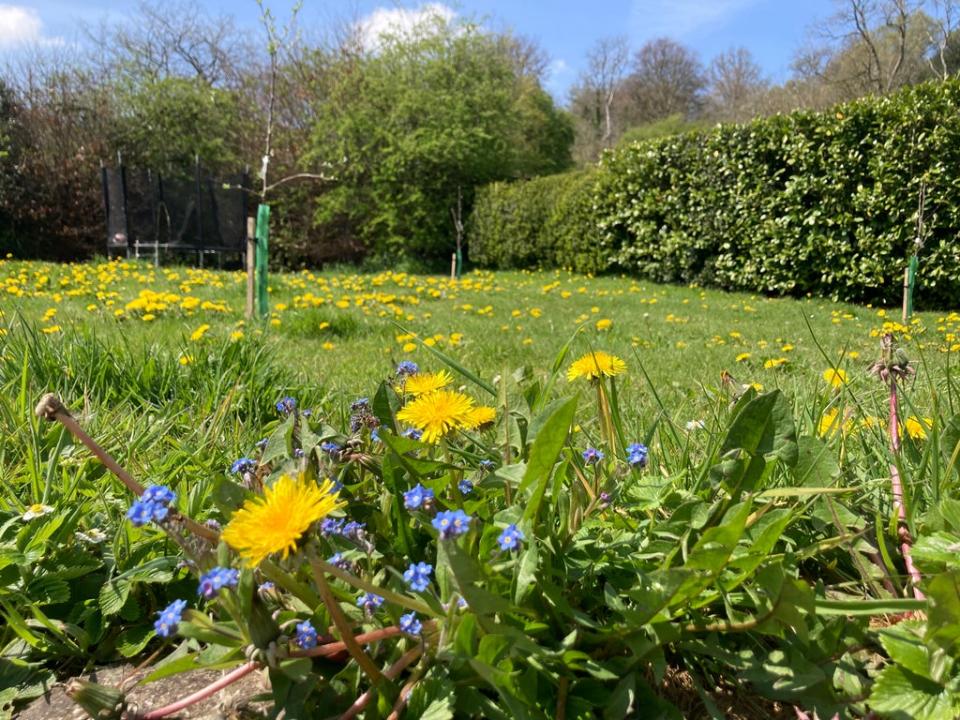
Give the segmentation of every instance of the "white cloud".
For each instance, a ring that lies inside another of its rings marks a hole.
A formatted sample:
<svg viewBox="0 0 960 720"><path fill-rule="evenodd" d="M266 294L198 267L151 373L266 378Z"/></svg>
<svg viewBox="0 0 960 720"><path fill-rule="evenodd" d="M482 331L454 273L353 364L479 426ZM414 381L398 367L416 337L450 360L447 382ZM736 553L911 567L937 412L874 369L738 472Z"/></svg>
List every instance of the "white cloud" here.
<svg viewBox="0 0 960 720"><path fill-rule="evenodd" d="M411 33L418 28L431 21L438 18L448 23L456 17L456 12L444 3L430 2L415 8L390 8L380 7L359 21L358 25L363 43L367 48L375 48L380 45L381 39L386 35L392 35L403 36Z"/></svg>
<svg viewBox="0 0 960 720"><path fill-rule="evenodd" d="M758 0L634 0L632 11L634 29L644 37L667 36L679 38L698 32L708 31L725 24L740 12L753 5L757 4Z"/></svg>
<svg viewBox="0 0 960 720"><path fill-rule="evenodd" d="M22 6L6 4L0 4L0 50L8 49L24 45L60 45L64 42L62 38L46 36L43 32L43 23L35 9Z"/></svg>
<svg viewBox="0 0 960 720"><path fill-rule="evenodd" d="M547 73L550 78L555 78L567 74L571 69L567 62L561 58L551 61L547 69Z"/></svg>

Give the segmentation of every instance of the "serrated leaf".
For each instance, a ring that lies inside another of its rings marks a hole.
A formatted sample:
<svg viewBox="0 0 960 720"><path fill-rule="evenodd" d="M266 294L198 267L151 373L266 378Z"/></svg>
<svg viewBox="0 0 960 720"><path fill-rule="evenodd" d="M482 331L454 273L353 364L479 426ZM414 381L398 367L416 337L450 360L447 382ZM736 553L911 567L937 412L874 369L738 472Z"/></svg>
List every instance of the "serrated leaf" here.
<svg viewBox="0 0 960 720"><path fill-rule="evenodd" d="M119 613L126 602L129 595L130 587L126 582L120 581L109 581L102 586L98 598L100 609L104 616L110 616Z"/></svg>
<svg viewBox="0 0 960 720"><path fill-rule="evenodd" d="M138 655L147 645L156 634L154 629L148 626L138 626L125 629L117 638L116 643L117 651L123 656L128 658Z"/></svg>
<svg viewBox="0 0 960 720"><path fill-rule="evenodd" d="M897 665L888 665L880 673L873 685L869 702L871 708L895 720L955 720L958 705L955 698L942 686Z"/></svg>

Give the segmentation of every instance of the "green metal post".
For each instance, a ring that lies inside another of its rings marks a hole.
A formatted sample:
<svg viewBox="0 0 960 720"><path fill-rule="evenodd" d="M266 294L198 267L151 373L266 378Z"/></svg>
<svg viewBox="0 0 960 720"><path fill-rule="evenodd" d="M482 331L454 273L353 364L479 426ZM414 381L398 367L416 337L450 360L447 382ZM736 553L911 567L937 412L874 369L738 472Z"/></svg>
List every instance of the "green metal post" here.
<svg viewBox="0 0 960 720"><path fill-rule="evenodd" d="M457 280L461 279L462 275L462 270L463 260L462 251L458 246L456 253L456 268L455 272Z"/></svg>
<svg viewBox="0 0 960 720"><path fill-rule="evenodd" d="M256 231L256 273L258 313L261 319L266 317L269 311L268 306L268 247L270 206L261 203L258 207Z"/></svg>
<svg viewBox="0 0 960 720"><path fill-rule="evenodd" d="M913 296L915 287L918 264L918 256L915 254L909 258L908 273L908 282L907 303L906 310L908 319L912 317L913 309Z"/></svg>

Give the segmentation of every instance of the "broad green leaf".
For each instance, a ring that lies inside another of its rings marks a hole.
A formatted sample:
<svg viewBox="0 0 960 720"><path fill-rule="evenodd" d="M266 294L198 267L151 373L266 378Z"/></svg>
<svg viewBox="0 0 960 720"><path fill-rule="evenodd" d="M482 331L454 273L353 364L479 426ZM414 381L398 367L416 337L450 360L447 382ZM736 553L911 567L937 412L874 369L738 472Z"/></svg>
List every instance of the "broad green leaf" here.
<svg viewBox="0 0 960 720"><path fill-rule="evenodd" d="M915 621L905 621L889 627L883 628L879 631L879 639L884 649L893 662L913 673L930 679L930 656L923 638L923 628L921 624Z"/></svg>
<svg viewBox="0 0 960 720"><path fill-rule="evenodd" d="M153 628L148 626L137 626L127 629L120 633L116 641L117 651L124 657L133 657L139 654L156 634Z"/></svg>
<svg viewBox="0 0 960 720"><path fill-rule="evenodd" d="M538 512L552 472L562 451L575 415L577 400L574 396L555 411L544 424L531 448L525 472L518 491L523 493L534 487L523 515L525 521L536 517Z"/></svg>
<svg viewBox="0 0 960 720"><path fill-rule="evenodd" d="M905 668L895 665L888 665L880 673L873 685L868 702L871 708L889 718L896 720L955 720L960 704L944 687Z"/></svg>
<svg viewBox="0 0 960 720"><path fill-rule="evenodd" d="M753 456L776 457L789 466L794 466L798 458L798 448L794 423L790 406L782 392L777 390L758 396L746 404L733 420L721 448L722 454L734 449L743 449Z"/></svg>
<svg viewBox="0 0 960 720"><path fill-rule="evenodd" d="M274 430L269 437L260 462L266 464L280 458L291 457L293 452L292 436L295 422L297 417L296 413L290 413Z"/></svg>
<svg viewBox="0 0 960 720"><path fill-rule="evenodd" d="M842 473L831 448L819 438L804 436L799 439L797 464L793 469L793 476L798 484L805 486L831 487L839 478Z"/></svg>

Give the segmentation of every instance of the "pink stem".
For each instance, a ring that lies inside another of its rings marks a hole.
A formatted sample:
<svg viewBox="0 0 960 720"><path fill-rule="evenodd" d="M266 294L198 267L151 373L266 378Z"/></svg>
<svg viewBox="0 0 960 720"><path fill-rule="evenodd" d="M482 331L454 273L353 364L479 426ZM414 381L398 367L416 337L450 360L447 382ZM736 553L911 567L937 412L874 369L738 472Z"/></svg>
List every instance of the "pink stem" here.
<svg viewBox="0 0 960 720"><path fill-rule="evenodd" d="M260 663L251 661L237 668L213 683L190 695L166 706L151 711L141 716L141 720L155 720L165 717L207 698L240 679L258 668Z"/></svg>
<svg viewBox="0 0 960 720"><path fill-rule="evenodd" d="M901 552L907 572L911 580L914 597L919 600L926 599L919 587L922 578L912 559L911 545L912 541L907 525L907 518L904 501L903 485L896 464L892 463L890 468L892 493L898 518L898 528L897 533ZM890 388L890 418L889 429L892 452L898 453L901 446L898 406L897 382L895 377L891 377Z"/></svg>
<svg viewBox="0 0 960 720"><path fill-rule="evenodd" d="M384 677L393 680L409 665L417 659L422 654L422 648L418 646L413 648L406 653L392 665L383 673ZM375 689L371 688L361 695L346 712L341 715L339 720L350 720L358 715L366 706L374 696Z"/></svg>
<svg viewBox="0 0 960 720"><path fill-rule="evenodd" d="M305 650L295 650L290 652L290 657L324 657L336 654L347 650L347 644L339 640L339 642L332 642L313 648ZM399 628L395 626L394 626L358 635L353 639L359 644L367 644L399 635L401 632Z"/></svg>

